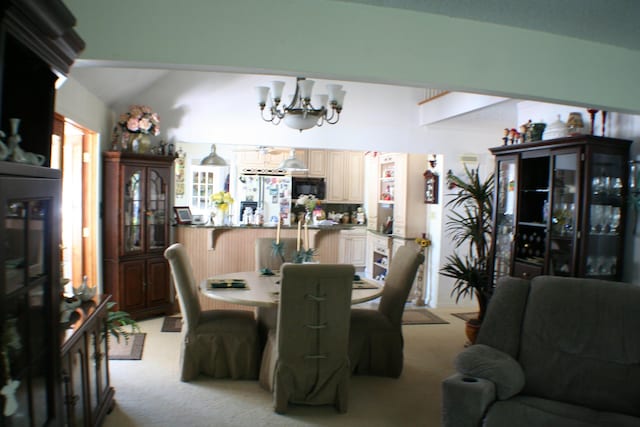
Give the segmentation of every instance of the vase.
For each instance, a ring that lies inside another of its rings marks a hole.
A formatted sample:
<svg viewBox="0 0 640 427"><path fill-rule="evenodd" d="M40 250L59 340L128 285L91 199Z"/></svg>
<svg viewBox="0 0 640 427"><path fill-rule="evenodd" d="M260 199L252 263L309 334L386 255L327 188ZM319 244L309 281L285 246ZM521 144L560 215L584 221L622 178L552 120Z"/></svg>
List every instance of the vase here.
<svg viewBox="0 0 640 427"><path fill-rule="evenodd" d="M151 139L148 134L136 133L138 134L133 134L129 144L131 151L142 154L146 154L150 153L151 149Z"/></svg>

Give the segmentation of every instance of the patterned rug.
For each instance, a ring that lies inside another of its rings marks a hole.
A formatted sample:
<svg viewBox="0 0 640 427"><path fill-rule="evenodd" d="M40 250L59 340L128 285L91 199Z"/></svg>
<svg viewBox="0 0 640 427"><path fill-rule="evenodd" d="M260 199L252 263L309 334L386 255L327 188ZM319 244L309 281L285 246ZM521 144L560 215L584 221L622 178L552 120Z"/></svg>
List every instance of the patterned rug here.
<svg viewBox="0 0 640 427"><path fill-rule="evenodd" d="M182 324L182 318L179 316L166 316L163 321L162 327L161 328L161 332L180 332Z"/></svg>
<svg viewBox="0 0 640 427"><path fill-rule="evenodd" d="M450 323L446 321L425 308L421 309L414 309L404 310L403 317L402 321L403 325L432 324L446 324Z"/></svg>
<svg viewBox="0 0 640 427"><path fill-rule="evenodd" d="M122 336L119 341L112 337L109 338L109 360L141 360L146 334L147 333L137 333L130 335L127 342Z"/></svg>
<svg viewBox="0 0 640 427"><path fill-rule="evenodd" d="M468 312L464 313L452 313L450 314L461 319L465 321L467 321L471 319L476 319L478 315L478 312Z"/></svg>

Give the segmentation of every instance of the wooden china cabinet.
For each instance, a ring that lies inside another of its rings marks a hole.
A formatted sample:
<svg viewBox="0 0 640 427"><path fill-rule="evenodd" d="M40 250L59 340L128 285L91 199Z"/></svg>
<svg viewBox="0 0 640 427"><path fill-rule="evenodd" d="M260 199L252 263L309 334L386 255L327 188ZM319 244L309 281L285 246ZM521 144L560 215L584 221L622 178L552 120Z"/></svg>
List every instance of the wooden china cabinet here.
<svg viewBox="0 0 640 427"><path fill-rule="evenodd" d="M48 167L51 162L51 141L56 79L66 74L84 44L74 29L75 18L60 0L3 0L0 4L0 129L10 135L10 119L20 119L21 149L44 157L43 166L13 162L13 157L4 150L0 162L0 234L2 241L0 248L0 426L55 426L64 424L64 416L60 356L61 343L60 336L60 262L61 214L60 210L61 172ZM17 156L17 160L26 160L24 156Z"/></svg>
<svg viewBox="0 0 640 427"><path fill-rule="evenodd" d="M138 319L160 314L172 314L173 308L169 266L163 254L169 243L169 222L173 215L169 212L171 195L173 157L122 152L104 152L103 200L104 284L106 292L111 293L120 310L130 313L132 317Z"/></svg>
<svg viewBox="0 0 640 427"><path fill-rule="evenodd" d="M497 147L489 150L496 156L496 169L492 275L494 282L506 275L529 278L544 274L560 276L621 280L625 230L629 150L632 141L586 135Z"/></svg>

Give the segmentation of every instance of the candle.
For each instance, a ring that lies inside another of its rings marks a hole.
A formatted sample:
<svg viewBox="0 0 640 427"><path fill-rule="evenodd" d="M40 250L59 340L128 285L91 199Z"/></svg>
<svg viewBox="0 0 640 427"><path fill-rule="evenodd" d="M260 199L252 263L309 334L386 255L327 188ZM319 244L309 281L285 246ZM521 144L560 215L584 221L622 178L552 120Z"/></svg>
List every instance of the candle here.
<svg viewBox="0 0 640 427"><path fill-rule="evenodd" d="M305 221L304 225L305 231L305 248L308 249L309 249L309 235L308 224L306 220Z"/></svg>
<svg viewBox="0 0 640 427"><path fill-rule="evenodd" d="M301 221L298 221L297 238L297 251L300 251L300 247L301 229Z"/></svg>
<svg viewBox="0 0 640 427"><path fill-rule="evenodd" d="M278 218L277 227L276 240L276 244L279 244L280 238L280 225L281 219L279 215Z"/></svg>

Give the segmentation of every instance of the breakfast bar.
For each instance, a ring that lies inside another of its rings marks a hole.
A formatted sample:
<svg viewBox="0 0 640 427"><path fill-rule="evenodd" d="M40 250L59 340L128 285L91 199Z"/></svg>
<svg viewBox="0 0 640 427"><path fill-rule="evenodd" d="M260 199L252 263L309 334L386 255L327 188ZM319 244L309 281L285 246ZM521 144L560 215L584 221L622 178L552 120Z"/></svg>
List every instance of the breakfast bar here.
<svg viewBox="0 0 640 427"><path fill-rule="evenodd" d="M257 238L276 238L276 226L224 226L176 225L174 229L174 240L183 244L191 260L196 281L198 283L207 278L218 275L244 271L256 271L260 268L255 265L255 243ZM311 225L307 230L303 228L300 232L302 241L302 248L310 247L316 250L315 260L324 263L339 263L344 261L339 258L340 235L342 231L360 229L364 230L363 226L351 225L316 226ZM200 296L200 302L203 309L224 308L240 308L235 305ZM280 238L296 238L298 234L298 228L294 226L283 226L280 231ZM305 245L308 239L309 246ZM253 309L246 306L242 308Z"/></svg>

